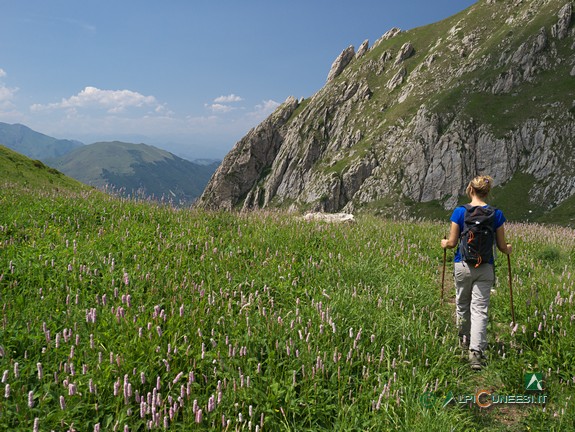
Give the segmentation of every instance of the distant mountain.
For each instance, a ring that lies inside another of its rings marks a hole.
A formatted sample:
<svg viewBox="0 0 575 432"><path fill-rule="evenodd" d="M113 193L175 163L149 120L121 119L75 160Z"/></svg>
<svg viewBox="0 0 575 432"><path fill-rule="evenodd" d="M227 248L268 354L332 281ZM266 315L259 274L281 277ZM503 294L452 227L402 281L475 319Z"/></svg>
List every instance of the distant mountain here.
<svg viewBox="0 0 575 432"><path fill-rule="evenodd" d="M26 126L19 124L9 124L0 122L0 144L5 146L32 159L37 159L46 162L48 159L60 157L83 145L84 144L78 141L54 138L35 131Z"/></svg>
<svg viewBox="0 0 575 432"><path fill-rule="evenodd" d="M200 165L178 157L171 153L146 144L134 144L115 141L113 142L100 142L80 147L59 158L50 160L49 164L69 176L89 185L118 192L124 195L143 197L166 201L179 205L190 204L200 195L219 163L215 162L205 165Z"/></svg>
<svg viewBox="0 0 575 432"><path fill-rule="evenodd" d="M219 165L219 164L221 161L216 159L202 158L198 159L193 159L192 162L199 165L210 165L215 163Z"/></svg>

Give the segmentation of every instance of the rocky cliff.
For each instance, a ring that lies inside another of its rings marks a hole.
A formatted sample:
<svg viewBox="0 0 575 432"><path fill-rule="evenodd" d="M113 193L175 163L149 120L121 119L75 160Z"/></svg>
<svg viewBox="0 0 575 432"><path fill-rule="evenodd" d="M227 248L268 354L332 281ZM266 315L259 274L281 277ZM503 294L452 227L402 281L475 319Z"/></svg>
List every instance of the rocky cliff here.
<svg viewBox="0 0 575 432"><path fill-rule="evenodd" d="M490 173L502 188L519 175L530 180L525 186L532 205L548 212L575 194L575 152L573 146L575 127L575 31L573 27L573 4L564 0L481 0L468 9L446 20L405 32L395 28L387 32L370 47L366 40L356 52L353 46L346 48L333 64L324 87L310 98L298 101L291 97L270 117L240 140L223 161L198 202L202 208L247 209L278 207L301 210L354 211L362 207L375 208L388 214L408 215L412 204L434 202L448 210L457 204L469 179L479 173Z"/></svg>

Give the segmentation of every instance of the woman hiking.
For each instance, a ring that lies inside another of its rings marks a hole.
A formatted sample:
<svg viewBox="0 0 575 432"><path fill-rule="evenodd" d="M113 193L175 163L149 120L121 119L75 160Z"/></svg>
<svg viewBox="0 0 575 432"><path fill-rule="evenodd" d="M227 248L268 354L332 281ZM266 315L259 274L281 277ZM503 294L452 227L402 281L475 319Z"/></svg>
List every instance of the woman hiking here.
<svg viewBox="0 0 575 432"><path fill-rule="evenodd" d="M487 337L488 311L491 291L495 282L494 265L494 243L503 254L511 254L512 246L506 243L504 224L506 219L502 211L488 205L486 201L493 185L493 179L489 176L476 176L465 189L470 201L468 205L458 207L452 212L449 238L441 240L441 247L451 249L459 245L454 257L454 272L456 292L456 315L459 338L462 347L469 350L469 359L472 370L482 370L482 361L487 345Z"/></svg>

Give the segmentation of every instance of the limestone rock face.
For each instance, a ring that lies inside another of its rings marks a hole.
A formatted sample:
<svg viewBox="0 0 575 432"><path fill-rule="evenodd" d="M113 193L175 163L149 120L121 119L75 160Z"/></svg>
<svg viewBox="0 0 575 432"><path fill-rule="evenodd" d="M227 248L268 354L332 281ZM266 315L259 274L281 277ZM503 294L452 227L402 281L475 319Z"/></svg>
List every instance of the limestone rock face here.
<svg viewBox="0 0 575 432"><path fill-rule="evenodd" d="M404 80L407 75L407 71L405 68L401 68L390 80L387 84L387 87L389 90L393 90L404 82Z"/></svg>
<svg viewBox="0 0 575 432"><path fill-rule="evenodd" d="M414 49L412 44L410 42L406 42L401 48L399 52L395 61L395 65L397 66L408 58L414 53Z"/></svg>
<svg viewBox="0 0 575 432"><path fill-rule="evenodd" d="M516 86L525 81L532 81L537 73L540 71L549 69L552 65L549 58L548 45L548 40L547 33L545 28L541 28L539 32L528 41L522 43L519 47L505 62L510 67L507 71L500 74L492 89L493 94L508 93Z"/></svg>
<svg viewBox="0 0 575 432"><path fill-rule="evenodd" d="M380 209L392 217L410 217L408 203L437 202L448 210L456 205L470 179L480 173L490 174L498 185L504 185L518 173L530 176L529 198L541 208L551 209L575 195L575 96L569 92L575 70L575 32L571 23L572 7L563 0L532 0L512 3L502 1L478 2L457 20L450 20L434 42L417 36L418 28L409 32L410 43L396 38L407 36L398 29L391 29L370 48L366 40L355 54L352 46L345 49L334 63L325 86L310 98L300 101L290 98L273 114L239 141L226 157L198 202L199 207L245 210L279 207L296 211L334 212L354 212L364 207ZM532 22L548 24L525 31ZM491 20L476 19L475 13Z"/></svg>
<svg viewBox="0 0 575 432"><path fill-rule="evenodd" d="M274 162L283 140L280 130L281 126L287 121L298 105L298 101L290 96L269 118L252 130L240 141L233 148L216 171L199 200L200 206L210 209L231 209L249 192L260 177L262 172Z"/></svg>
<svg viewBox="0 0 575 432"><path fill-rule="evenodd" d="M342 51L342 52L336 59L333 63L327 78L327 82L331 81L341 74L341 73L354 57L355 55L355 50L353 46L349 46L349 47Z"/></svg>
<svg viewBox="0 0 575 432"><path fill-rule="evenodd" d="M559 20L556 24L552 26L551 30L552 36L559 39L565 39L568 35L569 28L571 24L573 11L572 3L569 2L559 11L558 16Z"/></svg>
<svg viewBox="0 0 575 432"><path fill-rule="evenodd" d="M369 40L365 40L360 46L358 49L356 55L355 53L355 58L359 58L363 56L367 51L368 53L369 45Z"/></svg>

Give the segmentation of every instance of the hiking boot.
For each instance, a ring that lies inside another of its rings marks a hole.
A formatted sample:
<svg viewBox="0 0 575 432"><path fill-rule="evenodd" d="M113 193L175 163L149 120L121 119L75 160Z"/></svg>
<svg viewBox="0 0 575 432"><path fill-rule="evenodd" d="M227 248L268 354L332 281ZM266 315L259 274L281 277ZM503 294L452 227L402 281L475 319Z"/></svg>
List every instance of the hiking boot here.
<svg viewBox="0 0 575 432"><path fill-rule="evenodd" d="M470 365L472 370L474 370L478 371L482 369L482 357L480 352L478 351L469 351L469 359Z"/></svg>
<svg viewBox="0 0 575 432"><path fill-rule="evenodd" d="M459 345L462 350L467 351L469 350L469 346L470 346L469 342L469 338L465 336L459 338Z"/></svg>

